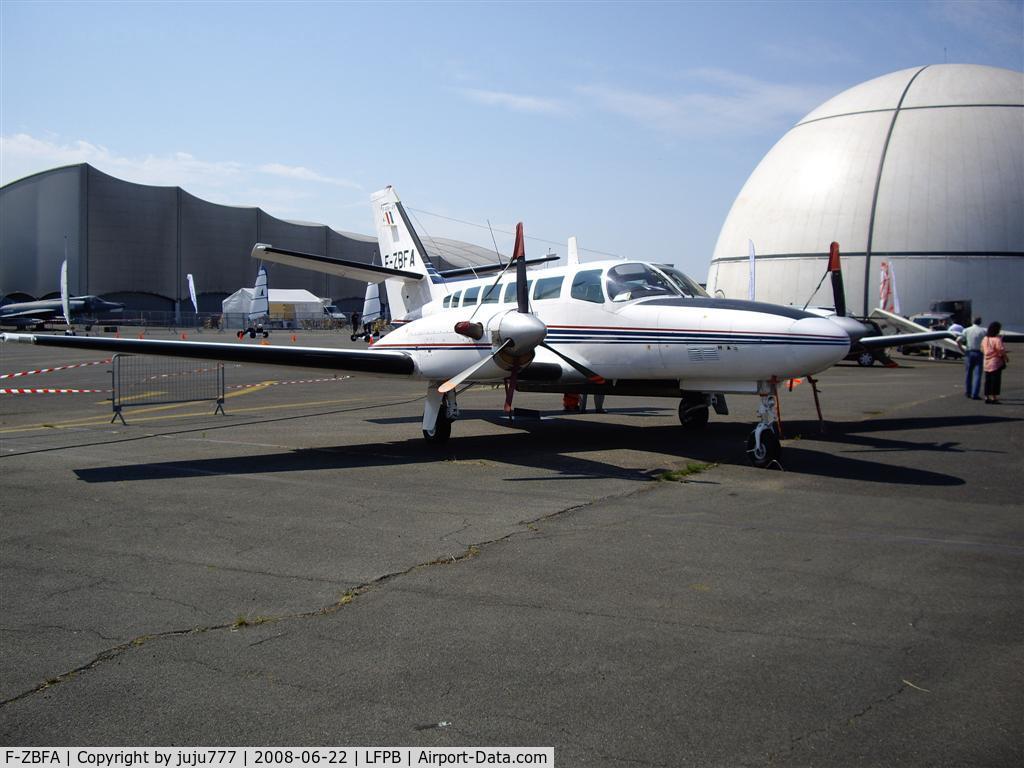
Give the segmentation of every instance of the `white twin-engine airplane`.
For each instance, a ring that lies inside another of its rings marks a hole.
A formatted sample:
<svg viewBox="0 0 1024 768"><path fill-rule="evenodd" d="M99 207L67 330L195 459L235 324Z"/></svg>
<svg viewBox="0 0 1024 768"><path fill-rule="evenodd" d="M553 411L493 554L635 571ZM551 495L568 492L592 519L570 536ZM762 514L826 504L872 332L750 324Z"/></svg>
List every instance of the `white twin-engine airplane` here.
<svg viewBox="0 0 1024 768"><path fill-rule="evenodd" d="M525 259L522 225L518 224L514 254L508 265L436 271L395 191L390 187L371 195L383 267L338 260L256 244L252 257L375 283L383 281L395 329L366 350L20 334L3 334L3 340L57 346L329 369L419 379L428 382L421 430L429 442L447 441L458 412L457 395L470 385L505 383L505 410L511 418L514 391L671 397L680 399L679 418L685 428L706 425L710 407L727 414L726 393L760 395L759 422L748 439L747 452L755 466L767 466L779 457L780 446L775 427L777 382L820 372L846 357L853 340L868 347L908 343L906 336L868 337L866 326L856 322L844 324L793 308L758 302L712 298L686 276L671 267L635 261L578 262L527 271L529 262ZM948 332L932 332L927 339L947 337Z"/></svg>

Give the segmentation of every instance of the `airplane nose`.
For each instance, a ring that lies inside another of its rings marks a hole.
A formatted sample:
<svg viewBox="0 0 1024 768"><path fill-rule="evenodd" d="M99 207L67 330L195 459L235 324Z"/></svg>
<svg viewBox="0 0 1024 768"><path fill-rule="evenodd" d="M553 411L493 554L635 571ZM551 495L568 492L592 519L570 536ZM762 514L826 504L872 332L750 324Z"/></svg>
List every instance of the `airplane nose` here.
<svg viewBox="0 0 1024 768"><path fill-rule="evenodd" d="M807 317L796 320L789 329L794 342L792 346L794 367L802 369L802 373L793 375L802 375L821 371L844 359L849 352L851 339L847 331L829 319L818 317Z"/></svg>

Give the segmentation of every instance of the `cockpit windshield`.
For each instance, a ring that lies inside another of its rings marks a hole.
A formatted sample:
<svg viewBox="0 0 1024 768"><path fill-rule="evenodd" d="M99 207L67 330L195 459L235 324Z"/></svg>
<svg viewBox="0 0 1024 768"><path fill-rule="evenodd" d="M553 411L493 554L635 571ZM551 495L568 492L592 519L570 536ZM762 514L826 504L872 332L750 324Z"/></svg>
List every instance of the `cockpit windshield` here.
<svg viewBox="0 0 1024 768"><path fill-rule="evenodd" d="M606 276L607 295L616 303L644 297L663 295L672 296L681 295L681 290L667 276L643 263L625 263L609 269Z"/></svg>
<svg viewBox="0 0 1024 768"><path fill-rule="evenodd" d="M710 298L709 294L696 282L682 272L670 266L663 265L659 265L658 268L667 275L672 282L675 283L683 295L687 297L701 297Z"/></svg>

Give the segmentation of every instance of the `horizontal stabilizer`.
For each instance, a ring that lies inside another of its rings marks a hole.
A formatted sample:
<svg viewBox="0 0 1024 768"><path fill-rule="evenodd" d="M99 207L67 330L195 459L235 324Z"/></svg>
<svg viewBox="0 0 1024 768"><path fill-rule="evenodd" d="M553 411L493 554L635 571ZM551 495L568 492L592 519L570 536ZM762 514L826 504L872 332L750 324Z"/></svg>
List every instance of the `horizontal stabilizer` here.
<svg viewBox="0 0 1024 768"><path fill-rule="evenodd" d="M483 276L496 273L505 269L506 265L500 264L487 265L455 268L438 272L443 278L453 278L467 276ZM556 260L560 257L556 254L550 254L545 256L526 260L526 266L533 266Z"/></svg>
<svg viewBox="0 0 1024 768"><path fill-rule="evenodd" d="M401 352L248 344L243 342L233 343L217 343L146 339L123 339L104 337L2 333L0 339L5 342L32 343L43 346L65 347L83 350L99 350L129 354L167 356L224 361L334 370L372 374L411 375L416 371L411 357Z"/></svg>
<svg viewBox="0 0 1024 768"><path fill-rule="evenodd" d="M257 243L252 250L252 257L265 261L367 282L378 283L389 278L415 282L424 279L424 274L373 265L276 248L267 244Z"/></svg>

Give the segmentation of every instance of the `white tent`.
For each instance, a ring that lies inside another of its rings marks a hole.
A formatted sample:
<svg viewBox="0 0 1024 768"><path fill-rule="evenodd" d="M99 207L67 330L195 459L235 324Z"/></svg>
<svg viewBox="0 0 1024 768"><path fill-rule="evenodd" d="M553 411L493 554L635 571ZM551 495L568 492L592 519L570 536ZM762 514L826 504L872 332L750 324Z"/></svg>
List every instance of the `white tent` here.
<svg viewBox="0 0 1024 768"><path fill-rule="evenodd" d="M301 289L281 289L269 288L268 294L270 319L274 321L284 321L285 327L289 327L291 323L309 319L323 319L325 302L308 291ZM243 287L222 301L222 311L226 327L246 327L255 291L254 287Z"/></svg>

